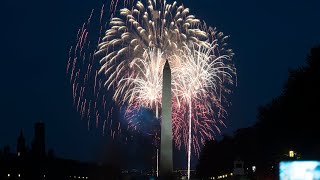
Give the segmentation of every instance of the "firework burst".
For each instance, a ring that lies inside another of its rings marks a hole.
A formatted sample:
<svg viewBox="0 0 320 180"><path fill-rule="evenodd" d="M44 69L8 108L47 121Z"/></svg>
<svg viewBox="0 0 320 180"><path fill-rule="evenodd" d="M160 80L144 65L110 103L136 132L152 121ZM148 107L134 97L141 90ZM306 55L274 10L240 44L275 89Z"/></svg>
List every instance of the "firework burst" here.
<svg viewBox="0 0 320 180"><path fill-rule="evenodd" d="M187 150L188 134L184 129L191 126L185 121L191 117L193 127L193 146L196 154L199 154L200 144L203 144L206 139L213 139L215 132L212 128L215 128L217 132L221 132L217 125L218 124L225 126L222 120L226 112L222 105L225 98L222 92L229 93L230 91L226 88L225 84L232 84L232 79L234 71L234 67L230 63L232 55L216 55L215 52L218 47L217 43L212 43L209 47L199 46L195 44L190 44L181 48L172 58L173 65L172 72L173 80L172 87L173 85L174 102L175 106L173 106L174 116L174 135L182 138L175 138L176 144L179 148L181 144L184 144ZM183 124L185 128L181 128Z"/></svg>
<svg viewBox="0 0 320 180"><path fill-rule="evenodd" d="M173 133L175 145L179 149L183 147L188 153L190 160L190 153L199 154L202 145L206 140L214 138L216 133L220 133L220 127L225 125L223 121L228 113L224 107L228 104L226 95L230 93L235 77L235 68L232 61L233 54L232 50L226 47L227 36L189 14L189 9L175 2L171 4L161 0L147 0L143 2L131 0L124 0L124 7L117 13L119 2L115 0L111 2L110 8L111 18L106 20L103 5L99 15L99 28L93 29L93 33L98 30L97 36L90 36L91 19L94 11L92 11L87 22L79 30L76 45L70 49L67 70L73 89L74 103L83 118L88 119L88 128L94 121L97 128L101 123L104 133L107 132L113 137L121 135L121 131L130 129L139 130L139 108L147 108L153 111L158 120L161 113L162 81L162 69L167 58L172 69L172 89ZM116 121L114 117L116 111L124 112L125 122ZM109 22L107 27L103 22ZM88 41L92 39L98 39L95 41ZM121 107L118 111L116 107ZM111 101L115 103L106 103Z"/></svg>

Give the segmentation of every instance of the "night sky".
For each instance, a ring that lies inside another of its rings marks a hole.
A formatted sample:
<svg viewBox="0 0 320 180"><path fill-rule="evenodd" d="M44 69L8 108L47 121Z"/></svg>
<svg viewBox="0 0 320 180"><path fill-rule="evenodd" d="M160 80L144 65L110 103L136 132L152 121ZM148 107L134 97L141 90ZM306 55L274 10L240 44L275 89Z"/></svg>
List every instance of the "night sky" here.
<svg viewBox="0 0 320 180"><path fill-rule="evenodd" d="M98 10L105 1L79 0L64 0L52 1L34 0L30 1L12 0L3 0L1 4L1 38L0 105L1 122L0 127L0 147L9 144L15 151L16 139L22 128L29 145L33 136L33 124L38 121L42 121L46 123L47 148L53 148L57 156L87 161L96 161L99 157L103 147L108 147L108 140L102 136L101 131L94 130L88 131L86 122L81 120L79 115L72 105L72 91L65 73L68 56L68 51L74 40L78 29L87 18L93 8ZM229 45L235 52L235 61L237 69L238 84L230 98L232 105L229 109L229 115L225 121L229 129L224 129L223 133L232 132L239 128L252 125L256 120L257 107L266 103L281 93L282 86L288 75L288 69L302 66L309 49L313 46L320 43L320 1L316 0L279 0L258 1L198 0L186 0L183 4L191 9L191 13L204 20L210 25L230 36Z"/></svg>

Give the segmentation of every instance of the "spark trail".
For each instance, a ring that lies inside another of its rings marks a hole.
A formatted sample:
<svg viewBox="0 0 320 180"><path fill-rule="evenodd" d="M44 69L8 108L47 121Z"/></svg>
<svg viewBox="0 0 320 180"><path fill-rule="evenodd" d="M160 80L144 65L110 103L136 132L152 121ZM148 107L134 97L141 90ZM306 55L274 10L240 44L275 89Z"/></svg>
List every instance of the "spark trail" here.
<svg viewBox="0 0 320 180"><path fill-rule="evenodd" d="M161 120L162 72L165 60L168 59L172 70L172 88L173 134L176 147L185 149L188 155L188 169L190 169L190 162L191 152L199 157L201 147L207 139L214 139L216 134L221 132L220 127L225 127L224 120L227 114L225 107L228 106L227 96L231 91L236 75L236 71L232 60L233 54L232 50L227 48L228 36L207 25L189 13L189 9L175 2L171 4L161 0L149 0L143 1L125 0L121 2L117 0L112 0L110 4L109 15L105 12L105 6L103 5L98 16L92 11L88 19L78 31L75 45L70 48L67 72L71 83L74 103L82 118L88 120L88 129L93 124L97 127L102 126L103 132L113 137L120 137L124 130L141 130L140 109L145 108L152 110L157 118ZM115 117L117 112L124 112L125 121L116 121ZM118 11L119 6L123 7ZM95 17L99 21L94 21Z"/></svg>

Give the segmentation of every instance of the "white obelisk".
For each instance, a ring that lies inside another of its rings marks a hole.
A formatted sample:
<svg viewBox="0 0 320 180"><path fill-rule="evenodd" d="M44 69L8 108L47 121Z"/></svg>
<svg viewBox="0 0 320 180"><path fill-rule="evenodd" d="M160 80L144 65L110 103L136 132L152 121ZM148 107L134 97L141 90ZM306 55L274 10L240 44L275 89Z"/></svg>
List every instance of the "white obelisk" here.
<svg viewBox="0 0 320 180"><path fill-rule="evenodd" d="M173 142L172 135L172 112L171 91L171 71L170 66L168 60L166 60L163 71L163 79L162 100L162 110L161 131L161 135L160 156L160 176L161 180L166 179L171 179L173 175L173 153L172 146Z"/></svg>

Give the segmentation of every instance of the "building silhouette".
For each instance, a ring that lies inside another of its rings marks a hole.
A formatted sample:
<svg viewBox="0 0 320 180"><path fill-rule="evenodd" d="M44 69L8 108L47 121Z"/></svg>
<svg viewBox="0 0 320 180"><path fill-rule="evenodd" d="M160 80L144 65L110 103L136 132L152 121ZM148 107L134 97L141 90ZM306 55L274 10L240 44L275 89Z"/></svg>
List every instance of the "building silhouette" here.
<svg viewBox="0 0 320 180"><path fill-rule="evenodd" d="M20 134L17 140L17 149L16 147L17 151L17 156L25 156L27 152L27 146L26 148L25 138L24 138L22 130L21 129Z"/></svg>
<svg viewBox="0 0 320 180"><path fill-rule="evenodd" d="M42 157L46 155L45 142L45 124L42 122L37 122L39 123L35 123L34 128L34 137L32 145L32 151L33 155Z"/></svg>
<svg viewBox="0 0 320 180"><path fill-rule="evenodd" d="M121 179L121 171L113 166L102 164L90 163L82 162L74 160L55 157L51 149L47 154L46 150L45 139L45 124L41 122L34 124L34 136L31 147L32 147L30 151L28 150L22 129L17 139L17 153L11 153L9 145L0 150L0 180L76 180L92 179L95 180L106 180Z"/></svg>

